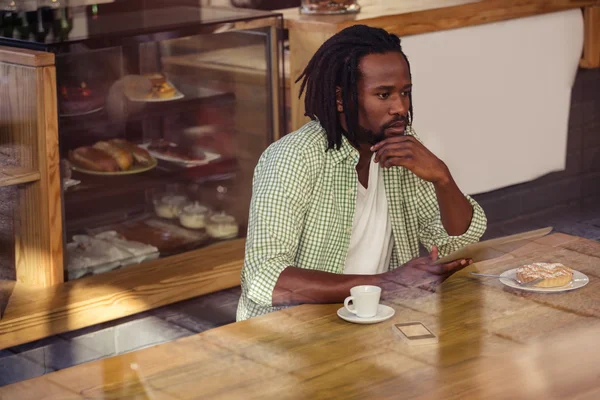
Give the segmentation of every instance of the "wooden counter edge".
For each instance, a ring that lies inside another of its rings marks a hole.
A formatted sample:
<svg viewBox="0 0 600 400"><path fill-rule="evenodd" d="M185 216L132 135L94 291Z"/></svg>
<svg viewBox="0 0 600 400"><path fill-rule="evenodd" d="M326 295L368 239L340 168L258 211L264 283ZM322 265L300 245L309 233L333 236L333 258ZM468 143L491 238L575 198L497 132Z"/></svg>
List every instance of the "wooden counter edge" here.
<svg viewBox="0 0 600 400"><path fill-rule="evenodd" d="M37 51L26 49L0 46L0 62L20 65L32 67L36 67L51 66L55 64L55 57L53 53Z"/></svg>
<svg viewBox="0 0 600 400"><path fill-rule="evenodd" d="M0 300L7 303L0 305L0 350L58 334L77 330L203 295L239 286L244 255L245 239L236 239L174 256L145 263L44 288L8 281L0 281Z"/></svg>
<svg viewBox="0 0 600 400"><path fill-rule="evenodd" d="M532 0L521 1L511 0L489 0L472 3L416 11L356 20L351 16L347 18L329 20L322 18L309 19L304 14L300 20L291 9L286 9L275 11L284 14L286 28L308 32L328 32L332 34L354 24L364 24L389 30L400 36L405 36L477 25L562 11L600 4L598 0L582 0L578 1L568 0L542 1Z"/></svg>

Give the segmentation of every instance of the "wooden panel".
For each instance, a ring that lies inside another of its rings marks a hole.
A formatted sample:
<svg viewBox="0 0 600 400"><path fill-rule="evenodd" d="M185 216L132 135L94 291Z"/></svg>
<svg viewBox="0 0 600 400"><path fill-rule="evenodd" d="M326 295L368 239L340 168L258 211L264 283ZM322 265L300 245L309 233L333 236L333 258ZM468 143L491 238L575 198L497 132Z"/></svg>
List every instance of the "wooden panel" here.
<svg viewBox="0 0 600 400"><path fill-rule="evenodd" d="M282 10L287 28L302 30L306 32L320 31L333 33L351 25L358 23L388 29L401 36L444 30L530 16L599 4L598 0L548 0L544 1L536 0L407 0L399 1L377 0L360 0L362 8L361 13L335 16L312 16L299 14L297 8Z"/></svg>
<svg viewBox="0 0 600 400"><path fill-rule="evenodd" d="M4 79L0 80L0 169L11 167L28 167L34 170L38 167L34 155L38 152L37 143L36 98L37 94L35 69L27 67L0 62L0 76Z"/></svg>
<svg viewBox="0 0 600 400"><path fill-rule="evenodd" d="M600 6L594 6L584 8L584 44L583 57L579 65L584 68L600 68Z"/></svg>
<svg viewBox="0 0 600 400"><path fill-rule="evenodd" d="M7 279L15 280L14 252L14 218L17 193L17 186L0 187L0 280Z"/></svg>
<svg viewBox="0 0 600 400"><path fill-rule="evenodd" d="M333 33L319 31L311 32L305 32L297 30L290 30L289 35L290 42L293 47L289 56L290 74L285 77L290 80L290 99L291 121L291 129L296 130L310 120L305 116L304 95L299 99L300 82L294 83L301 74L314 54L318 49Z"/></svg>
<svg viewBox="0 0 600 400"><path fill-rule="evenodd" d="M58 144L58 126L55 67L42 67L34 69L34 74L24 82L17 83L23 86L20 93L37 93L36 97L29 95L35 102L35 113L25 116L29 119L34 119L35 127L35 157L31 157L31 164L24 166L36 168L40 171L40 179L37 183L21 187L19 209L20 223L16 230L15 257L17 280L25 284L45 287L64 282L63 273L62 217Z"/></svg>
<svg viewBox="0 0 600 400"><path fill-rule="evenodd" d="M36 181L40 179L40 174L38 171L31 168L23 167L3 167L0 171L0 187L9 186Z"/></svg>
<svg viewBox="0 0 600 400"><path fill-rule="evenodd" d="M271 65L270 78L270 89L272 102L271 105L271 120L274 140L278 139L285 133L281 131L284 129L282 117L283 113L283 96L282 98L283 89L282 85L285 80L286 79L281 77L281 71L284 71L285 65L283 62L283 50L280 46L280 42L277 40L281 30L276 27L271 27L269 32L270 42L269 50L270 56L268 59Z"/></svg>
<svg viewBox="0 0 600 400"><path fill-rule="evenodd" d="M0 107L0 177L5 173L33 172L38 170L37 163L33 156L37 153L36 102L35 69L27 67L0 62ZM15 279L15 229L19 227L20 217L18 212L19 194L20 187L9 187L5 186L0 188L0 279ZM13 181L6 179L6 183Z"/></svg>
<svg viewBox="0 0 600 400"><path fill-rule="evenodd" d="M0 290L13 290L0 325L0 349L6 348L57 334L82 328L123 317L158 307L216 291L239 286L241 267L243 263L245 240L240 239L225 242L175 256L69 282L49 288L41 288L18 283L14 285L0 281Z"/></svg>
<svg viewBox="0 0 600 400"><path fill-rule="evenodd" d="M0 46L0 62L33 67L47 66L54 65L55 60L55 56L51 53L22 49L17 49L8 47Z"/></svg>
<svg viewBox="0 0 600 400"><path fill-rule="evenodd" d="M592 278L586 287L569 293L537 294L507 288L496 279L476 279L461 271L441 286L436 293L407 288L385 289L388 304L397 310L389 321L367 326L344 322L335 315L340 304L297 306L146 349L66 369L31 380L0 388L0 396L39 397L45 386L50 392L62 388L68 399L76 392L80 398L173 398L182 399L213 398L359 399L390 398L423 399L592 399L598 396L599 352L595 346L600 325L600 287L598 258L587 254L600 252L600 243L583 239L570 239L561 235L538 240L499 259L470 266L468 270L494 272L542 257L569 263ZM421 321L439 336L439 343L423 346L407 346L392 330L394 324L413 320ZM586 248L586 255L578 252L572 248Z"/></svg>

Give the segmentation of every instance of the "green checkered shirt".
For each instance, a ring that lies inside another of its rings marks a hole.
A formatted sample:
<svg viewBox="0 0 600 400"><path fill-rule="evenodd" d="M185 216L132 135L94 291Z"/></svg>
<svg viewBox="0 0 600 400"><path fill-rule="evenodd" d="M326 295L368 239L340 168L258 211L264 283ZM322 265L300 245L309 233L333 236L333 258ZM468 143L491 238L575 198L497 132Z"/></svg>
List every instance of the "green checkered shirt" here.
<svg viewBox="0 0 600 400"><path fill-rule="evenodd" d="M326 133L317 121L311 121L298 130L273 143L262 155L255 170L247 236L245 260L241 277L242 293L237 312L237 321L268 313L277 309L272 306L272 294L280 273L289 266L343 274L352 230L358 182L356 168L360 153L344 138L340 150L327 150ZM389 270L394 269L419 255L419 241L429 250L434 245L438 246L442 256L470 243L477 242L485 231L487 222L484 212L474 200L467 196L474 209L471 225L462 236L449 236L441 223L439 207L433 185L419 178L404 167L397 167L383 170L394 243ZM415 132L407 128L407 134L415 136Z"/></svg>

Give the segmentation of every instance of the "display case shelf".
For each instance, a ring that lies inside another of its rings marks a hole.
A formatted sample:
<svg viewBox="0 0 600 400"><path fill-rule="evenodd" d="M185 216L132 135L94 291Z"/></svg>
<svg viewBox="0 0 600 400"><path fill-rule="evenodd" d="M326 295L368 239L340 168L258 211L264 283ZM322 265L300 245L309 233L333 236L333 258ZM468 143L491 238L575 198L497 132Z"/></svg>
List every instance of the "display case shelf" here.
<svg viewBox="0 0 600 400"><path fill-rule="evenodd" d="M36 181L40 179L40 172L31 168L23 167L2 167L0 170L0 187L9 186L32 182Z"/></svg>
<svg viewBox="0 0 600 400"><path fill-rule="evenodd" d="M156 102L148 102L144 103L127 101L129 112L125 108L126 114L123 119L127 122L135 122L150 119L155 119L169 114L185 112L206 105L210 105L214 106L231 102L234 98L233 93L227 93L207 90L202 97L196 97L186 96L180 99L170 101ZM123 123L111 119L106 107L102 107L101 109L94 113L77 116L60 116L61 134L62 136L78 131L87 131L100 129L109 130L115 125Z"/></svg>

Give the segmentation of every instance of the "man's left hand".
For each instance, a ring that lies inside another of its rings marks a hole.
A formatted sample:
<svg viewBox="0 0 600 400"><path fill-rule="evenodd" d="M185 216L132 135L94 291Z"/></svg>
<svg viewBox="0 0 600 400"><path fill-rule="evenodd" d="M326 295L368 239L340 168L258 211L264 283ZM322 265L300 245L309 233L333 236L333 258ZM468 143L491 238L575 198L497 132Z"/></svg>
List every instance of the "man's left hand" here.
<svg viewBox="0 0 600 400"><path fill-rule="evenodd" d="M445 163L437 157L420 142L412 136L399 136L385 139L371 147L371 151L376 152L374 161L379 163L382 167L389 168L395 166L401 166L406 168L422 179L434 183L444 183L450 179L450 173Z"/></svg>

